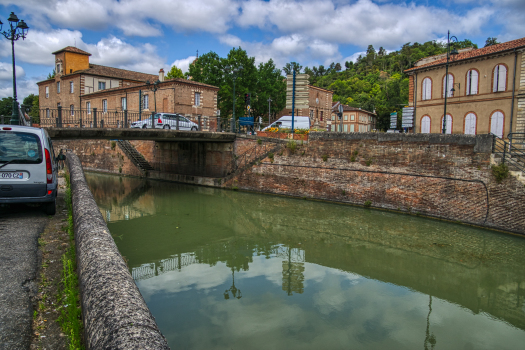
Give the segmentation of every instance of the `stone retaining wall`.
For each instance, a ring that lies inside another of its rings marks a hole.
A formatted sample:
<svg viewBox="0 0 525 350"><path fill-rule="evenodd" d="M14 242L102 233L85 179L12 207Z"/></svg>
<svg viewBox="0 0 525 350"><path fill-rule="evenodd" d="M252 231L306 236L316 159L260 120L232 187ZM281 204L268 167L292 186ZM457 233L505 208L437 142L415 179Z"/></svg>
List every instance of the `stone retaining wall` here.
<svg viewBox="0 0 525 350"><path fill-rule="evenodd" d="M75 154L67 153L67 159L71 182L75 239L78 266L77 270L79 278L83 319L85 331L85 344L87 349L169 349L167 344L137 287L111 235L86 182L80 160Z"/></svg>

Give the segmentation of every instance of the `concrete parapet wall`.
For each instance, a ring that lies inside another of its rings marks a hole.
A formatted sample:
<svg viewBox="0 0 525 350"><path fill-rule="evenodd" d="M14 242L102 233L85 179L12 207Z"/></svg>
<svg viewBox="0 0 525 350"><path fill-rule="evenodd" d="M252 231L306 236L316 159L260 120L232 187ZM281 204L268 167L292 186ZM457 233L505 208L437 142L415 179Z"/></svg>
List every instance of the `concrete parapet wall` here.
<svg viewBox="0 0 525 350"><path fill-rule="evenodd" d="M167 344L137 287L112 237L92 195L87 185L79 158L71 153L67 153L67 161L70 172L73 208L73 212L80 292L85 332L85 344L87 349L169 349Z"/></svg>

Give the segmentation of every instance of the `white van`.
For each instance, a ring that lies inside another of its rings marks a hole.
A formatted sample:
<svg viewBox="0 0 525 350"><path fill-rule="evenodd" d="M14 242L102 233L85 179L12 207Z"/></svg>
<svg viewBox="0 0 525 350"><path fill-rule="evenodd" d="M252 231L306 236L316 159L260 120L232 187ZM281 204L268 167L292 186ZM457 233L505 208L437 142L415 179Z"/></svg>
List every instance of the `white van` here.
<svg viewBox="0 0 525 350"><path fill-rule="evenodd" d="M42 203L43 208L48 215L54 215L56 211L56 200L58 180L58 168L51 140L45 129L32 127L9 125L0 125L0 204L21 203Z"/></svg>
<svg viewBox="0 0 525 350"><path fill-rule="evenodd" d="M266 130L270 128L292 129L292 116L283 116L277 120L267 127L262 130L262 132ZM294 129L310 129L311 125L310 124L310 118L307 116L294 116Z"/></svg>

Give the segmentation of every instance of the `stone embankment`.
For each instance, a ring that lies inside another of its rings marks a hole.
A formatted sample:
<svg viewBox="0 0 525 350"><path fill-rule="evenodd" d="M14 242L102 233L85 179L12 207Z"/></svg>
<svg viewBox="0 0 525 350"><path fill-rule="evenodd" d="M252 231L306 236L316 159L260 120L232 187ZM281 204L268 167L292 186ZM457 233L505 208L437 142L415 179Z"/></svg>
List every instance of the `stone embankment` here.
<svg viewBox="0 0 525 350"><path fill-rule="evenodd" d="M379 133L311 133L308 144L297 142L295 151L288 147L254 165L223 183L224 187L253 191L348 203L386 209L439 218L503 230L525 235L525 186L511 176L499 183L493 177L490 161L492 139L490 135L391 134ZM248 148L250 142L255 146L256 140L242 139L243 148Z"/></svg>
<svg viewBox="0 0 525 350"><path fill-rule="evenodd" d="M77 252L79 283L85 332L85 344L88 349L169 349L167 344L137 287L112 237L87 185L80 160L76 155L68 152L67 157L68 167L70 171L76 248Z"/></svg>

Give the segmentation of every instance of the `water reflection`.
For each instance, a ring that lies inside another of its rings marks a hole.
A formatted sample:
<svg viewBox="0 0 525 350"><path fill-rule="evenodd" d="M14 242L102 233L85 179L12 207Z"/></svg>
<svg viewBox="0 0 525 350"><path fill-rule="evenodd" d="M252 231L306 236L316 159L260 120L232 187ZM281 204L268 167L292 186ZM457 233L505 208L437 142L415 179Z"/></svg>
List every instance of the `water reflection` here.
<svg viewBox="0 0 525 350"><path fill-rule="evenodd" d="M525 339L525 306L523 302L525 286L525 240L513 236L425 219L351 207L187 186L88 174L87 179L103 212L108 212L108 225L122 254L126 257L137 284L172 347L203 348L339 348L343 347L404 349L409 348L519 348Z"/></svg>

